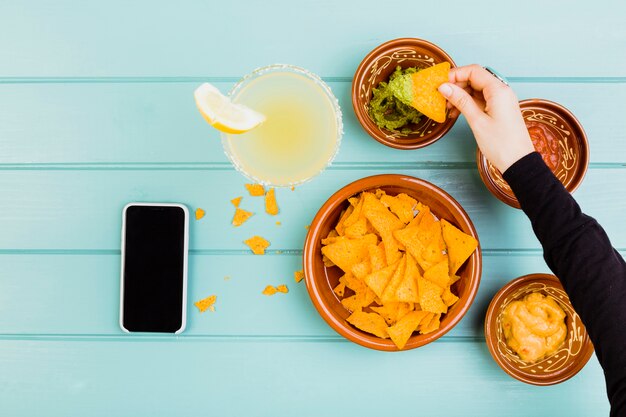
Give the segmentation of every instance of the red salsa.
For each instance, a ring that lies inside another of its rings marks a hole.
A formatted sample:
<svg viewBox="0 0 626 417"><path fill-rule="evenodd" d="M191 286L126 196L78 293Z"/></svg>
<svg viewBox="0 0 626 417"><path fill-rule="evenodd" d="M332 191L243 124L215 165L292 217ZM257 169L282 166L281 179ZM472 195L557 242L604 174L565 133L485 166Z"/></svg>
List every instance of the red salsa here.
<svg viewBox="0 0 626 417"><path fill-rule="evenodd" d="M548 128L541 124L536 122L526 121L526 126L527 128L536 151L540 153L547 166L554 172L557 170L560 158L558 140Z"/></svg>

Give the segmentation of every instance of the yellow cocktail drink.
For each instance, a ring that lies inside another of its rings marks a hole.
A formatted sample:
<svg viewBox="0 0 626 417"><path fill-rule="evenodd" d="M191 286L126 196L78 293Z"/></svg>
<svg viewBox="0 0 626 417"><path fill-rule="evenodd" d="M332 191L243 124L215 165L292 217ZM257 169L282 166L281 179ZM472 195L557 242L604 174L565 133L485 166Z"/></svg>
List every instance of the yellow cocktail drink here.
<svg viewBox="0 0 626 417"><path fill-rule="evenodd" d="M266 116L266 121L259 126L243 134L222 134L222 140L225 151L237 169L256 182L277 186L287 186L301 183L322 172L327 165L331 162L338 150L342 134L342 122L341 113L336 99L326 84L318 77L305 70L296 67L284 65L275 65L259 69L246 77L236 85L230 95L231 100L235 103L244 105Z"/></svg>

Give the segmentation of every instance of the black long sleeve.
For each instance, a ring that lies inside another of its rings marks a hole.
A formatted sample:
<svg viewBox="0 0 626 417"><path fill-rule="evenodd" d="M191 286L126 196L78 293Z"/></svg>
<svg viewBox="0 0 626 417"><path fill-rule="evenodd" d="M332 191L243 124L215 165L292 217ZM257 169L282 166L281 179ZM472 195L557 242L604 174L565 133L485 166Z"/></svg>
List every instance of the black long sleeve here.
<svg viewBox="0 0 626 417"><path fill-rule="evenodd" d="M530 219L533 229L543 248L545 262L562 283L574 307L584 323L594 345L596 355L604 371L612 416L626 416L626 265L623 258L612 246L606 233L596 220L582 213L578 204L544 163L540 155L535 152L524 157L511 166L503 175L515 194L523 210Z"/></svg>

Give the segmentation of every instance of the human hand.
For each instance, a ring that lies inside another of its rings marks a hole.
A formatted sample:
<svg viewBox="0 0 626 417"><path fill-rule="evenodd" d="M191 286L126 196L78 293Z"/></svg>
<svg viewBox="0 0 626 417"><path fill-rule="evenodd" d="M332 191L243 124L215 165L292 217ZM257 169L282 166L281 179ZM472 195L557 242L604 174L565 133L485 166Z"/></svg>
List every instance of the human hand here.
<svg viewBox="0 0 626 417"><path fill-rule="evenodd" d="M450 117L457 117L459 112L465 116L481 151L490 162L503 172L519 159L535 151L534 147L522 117L517 98L513 90L479 65L475 64L451 69L449 78L450 82L442 84L439 88L439 92L448 100L448 107L451 108Z"/></svg>

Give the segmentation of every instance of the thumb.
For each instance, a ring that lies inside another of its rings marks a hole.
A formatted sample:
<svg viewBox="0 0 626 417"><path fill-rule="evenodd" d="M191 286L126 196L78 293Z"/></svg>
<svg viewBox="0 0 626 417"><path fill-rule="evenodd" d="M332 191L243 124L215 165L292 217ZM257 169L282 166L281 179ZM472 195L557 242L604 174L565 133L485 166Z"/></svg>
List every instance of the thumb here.
<svg viewBox="0 0 626 417"><path fill-rule="evenodd" d="M455 107L465 116L470 125L475 121L484 116L484 114L468 93L457 85L450 83L445 83L438 87L439 92Z"/></svg>

